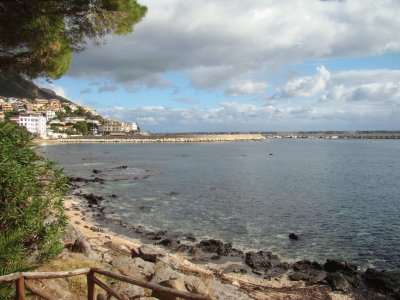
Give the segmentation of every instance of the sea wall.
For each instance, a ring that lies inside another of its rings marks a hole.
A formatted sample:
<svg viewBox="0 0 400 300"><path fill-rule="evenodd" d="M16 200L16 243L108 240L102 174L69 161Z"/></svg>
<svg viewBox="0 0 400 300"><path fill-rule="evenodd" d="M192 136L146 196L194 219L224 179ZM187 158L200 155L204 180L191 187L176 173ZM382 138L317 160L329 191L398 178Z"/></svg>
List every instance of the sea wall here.
<svg viewBox="0 0 400 300"><path fill-rule="evenodd" d="M126 138L120 137L116 138L108 137L101 138L95 137L69 138L65 139L49 140L42 140L38 142L41 144L70 143L204 143L223 142L246 141L261 141L267 138L260 134L221 134L219 135L204 135L172 136L161 136L157 137L157 136L138 138Z"/></svg>

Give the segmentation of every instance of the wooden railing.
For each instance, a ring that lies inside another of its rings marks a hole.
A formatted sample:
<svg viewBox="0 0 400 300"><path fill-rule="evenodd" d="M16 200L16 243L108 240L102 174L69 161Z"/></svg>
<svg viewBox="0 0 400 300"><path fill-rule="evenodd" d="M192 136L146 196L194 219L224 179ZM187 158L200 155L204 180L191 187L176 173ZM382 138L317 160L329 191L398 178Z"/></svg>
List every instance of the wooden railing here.
<svg viewBox="0 0 400 300"><path fill-rule="evenodd" d="M16 282L16 300L26 300L25 292L28 291L34 295L46 300L55 300L55 298L44 291L44 290L37 288L29 283L29 280L40 279L48 279L63 278L82 275L87 275L87 288L88 300L96 300L95 285L97 285L104 290L105 290L108 296L112 296L119 300L127 300L127 297L118 293L94 275L99 274L120 281L140 286L144 288L149 289L167 297L178 297L183 299L198 300L207 300L209 297L181 291L169 288L156 284L138 280L131 277L122 275L98 268L86 268L69 271L55 272L23 272L15 273L3 276L0 276L0 282Z"/></svg>

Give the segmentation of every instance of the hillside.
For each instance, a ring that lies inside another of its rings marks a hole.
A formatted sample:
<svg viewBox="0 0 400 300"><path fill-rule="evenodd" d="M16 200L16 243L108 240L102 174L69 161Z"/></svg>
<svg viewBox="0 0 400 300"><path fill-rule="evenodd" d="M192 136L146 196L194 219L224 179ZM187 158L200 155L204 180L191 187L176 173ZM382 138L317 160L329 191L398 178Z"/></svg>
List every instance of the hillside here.
<svg viewBox="0 0 400 300"><path fill-rule="evenodd" d="M0 96L7 97L25 98L32 99L36 98L51 99L57 99L63 102L73 103L72 102L58 95L53 91L49 89L41 88L29 80L23 78L19 76L15 76L11 77L9 76L5 76L0 73Z"/></svg>

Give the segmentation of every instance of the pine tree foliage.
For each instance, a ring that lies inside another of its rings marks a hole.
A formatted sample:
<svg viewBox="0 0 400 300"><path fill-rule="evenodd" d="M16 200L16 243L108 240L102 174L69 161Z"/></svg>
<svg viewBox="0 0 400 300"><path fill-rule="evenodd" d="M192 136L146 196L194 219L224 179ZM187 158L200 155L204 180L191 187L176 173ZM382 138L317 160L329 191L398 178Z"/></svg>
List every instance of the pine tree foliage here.
<svg viewBox="0 0 400 300"><path fill-rule="evenodd" d="M41 77L58 78L67 72L72 59L72 52L84 49L86 42L91 39L98 41L108 34L115 34L122 35L132 32L133 26L143 18L146 12L146 7L139 4L134 0L17 0L0 0L0 72L7 74L26 75L32 78Z"/></svg>

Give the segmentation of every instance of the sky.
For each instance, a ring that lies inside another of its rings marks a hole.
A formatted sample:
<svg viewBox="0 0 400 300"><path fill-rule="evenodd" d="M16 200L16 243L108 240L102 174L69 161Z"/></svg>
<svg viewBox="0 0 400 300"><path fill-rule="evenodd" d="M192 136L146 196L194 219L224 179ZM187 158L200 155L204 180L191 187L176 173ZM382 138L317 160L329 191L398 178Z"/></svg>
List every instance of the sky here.
<svg viewBox="0 0 400 300"><path fill-rule="evenodd" d="M126 36L109 36L101 46L90 43L85 51L75 54L69 72L63 77L50 83L39 81L41 85L55 90L58 94L82 105L94 108L105 117L125 121L136 121L142 129L153 132L258 131L345 130L400 130L400 0L251 0L140 0L149 10L142 22L135 26L134 32Z"/></svg>

